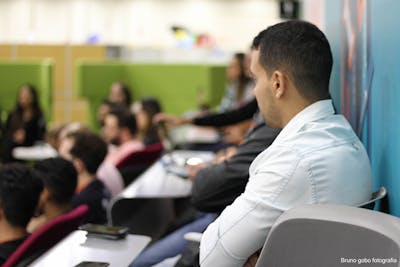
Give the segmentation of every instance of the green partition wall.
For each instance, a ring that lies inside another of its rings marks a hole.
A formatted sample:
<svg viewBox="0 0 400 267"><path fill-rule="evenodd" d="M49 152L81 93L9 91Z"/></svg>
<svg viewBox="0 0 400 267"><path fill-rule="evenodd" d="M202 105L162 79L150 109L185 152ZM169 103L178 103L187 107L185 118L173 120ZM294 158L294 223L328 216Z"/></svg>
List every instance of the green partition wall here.
<svg viewBox="0 0 400 267"><path fill-rule="evenodd" d="M181 114L189 110L197 109L200 102L200 98L204 98L204 101L212 106L216 106L219 102L224 92L226 79L225 72L225 66L221 65L189 64L155 64L116 62L93 62L81 61L76 66L76 78L75 85L77 96L86 98L89 102L90 106L90 123L91 127L96 128L96 122L95 120L98 107L101 102L108 94L109 88L112 82L117 81L122 81L126 83L130 86L134 100L150 96L158 98L166 112L174 114Z"/></svg>
<svg viewBox="0 0 400 267"><path fill-rule="evenodd" d="M25 83L29 83L35 86L38 90L39 100L47 121L51 121L52 105L53 63L49 58L44 60L26 61L0 61L0 110L8 112L14 108L16 103L18 88Z"/></svg>

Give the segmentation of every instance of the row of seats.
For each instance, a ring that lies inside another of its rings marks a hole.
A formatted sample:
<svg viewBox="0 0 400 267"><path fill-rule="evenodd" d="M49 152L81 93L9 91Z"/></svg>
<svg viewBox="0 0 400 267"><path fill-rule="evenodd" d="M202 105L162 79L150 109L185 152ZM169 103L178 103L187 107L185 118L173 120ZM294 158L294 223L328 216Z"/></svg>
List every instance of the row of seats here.
<svg viewBox="0 0 400 267"><path fill-rule="evenodd" d="M400 253L400 220L393 216L371 210L335 205L305 205L287 211L278 219L272 228L260 255L257 266L276 266L318 266L323 262L325 266L340 266L344 263L349 264L354 262L354 266L360 262L379 265L384 261L387 266L397 266ZM68 213L57 218L32 234L11 256L5 263L3 267L24 266L50 248L78 227L88 210L87 205L82 205ZM386 196L386 189L383 187L376 191L370 201L360 204L360 207L373 208L376 202ZM152 210L152 214L159 213Z"/></svg>
<svg viewBox="0 0 400 267"><path fill-rule="evenodd" d="M43 226L28 237L7 260L2 267L12 267L25 266L45 252L60 241L69 234L78 228L78 227L82 222L84 217L88 211L88 206L84 205L81 205L69 212L56 218Z"/></svg>

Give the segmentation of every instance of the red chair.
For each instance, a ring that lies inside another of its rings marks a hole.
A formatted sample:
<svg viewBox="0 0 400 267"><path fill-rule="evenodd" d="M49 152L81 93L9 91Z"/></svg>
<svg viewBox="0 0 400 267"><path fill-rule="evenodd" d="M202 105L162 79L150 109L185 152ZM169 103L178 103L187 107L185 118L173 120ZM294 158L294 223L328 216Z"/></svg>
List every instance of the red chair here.
<svg viewBox="0 0 400 267"><path fill-rule="evenodd" d="M62 215L47 223L29 236L5 262L2 267L11 267L19 265L24 261L24 266L38 257L56 244L70 233L78 228L87 212L88 212L88 205L80 205L71 211L63 215Z"/></svg>
<svg viewBox="0 0 400 267"><path fill-rule="evenodd" d="M146 146L143 150L139 151L136 151L130 154L126 157L119 161L116 165L117 169L123 168L129 166L141 164L150 164L157 160L160 156L164 148L161 142L157 143L156 143Z"/></svg>
<svg viewBox="0 0 400 267"><path fill-rule="evenodd" d="M152 164L160 157L162 153L164 148L161 142L159 143L155 143L147 146L142 150L133 152L116 164L117 169L119 170L124 180L124 185L126 186L130 184L135 178L145 170Z"/></svg>

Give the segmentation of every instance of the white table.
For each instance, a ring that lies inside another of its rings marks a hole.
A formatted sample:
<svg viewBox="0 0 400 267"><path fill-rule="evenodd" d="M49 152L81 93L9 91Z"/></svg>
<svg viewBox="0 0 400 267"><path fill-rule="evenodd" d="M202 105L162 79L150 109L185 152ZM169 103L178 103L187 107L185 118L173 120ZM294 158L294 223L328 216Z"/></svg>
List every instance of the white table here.
<svg viewBox="0 0 400 267"><path fill-rule="evenodd" d="M177 150L166 154L136 179L123 191L114 198L109 204L107 210L108 223L112 224L129 226L132 232L149 235L156 239L163 233L165 233L169 223L171 223L175 215L173 203L175 199L187 197L191 195L192 182L177 176L167 171L165 163L173 161L182 166L190 160L192 162L200 159L207 162L213 160L215 154L211 152Z"/></svg>
<svg viewBox="0 0 400 267"><path fill-rule="evenodd" d="M119 267L128 266L145 247L151 240L148 236L134 235L128 235L125 239L119 240L109 240L90 237L86 237L86 231L76 230L43 255L28 266L45 267L72 267L83 261L106 262L110 264L110 267Z"/></svg>
<svg viewBox="0 0 400 267"><path fill-rule="evenodd" d="M48 144L44 143L44 144L35 145L30 147L17 147L13 149L12 154L15 159L31 161L43 160L49 158L56 157L58 154L56 150Z"/></svg>
<svg viewBox="0 0 400 267"><path fill-rule="evenodd" d="M218 132L215 128L209 127L203 127L192 125L181 125L183 126L178 126L171 129L170 132L171 141L175 144L186 144L190 143L205 144L209 144L218 142L220 140L220 136Z"/></svg>
<svg viewBox="0 0 400 267"><path fill-rule="evenodd" d="M192 182L167 172L162 162L162 161L171 156L165 155L147 170L142 174L123 191L116 198L129 198L152 197L183 197L190 196L191 192ZM184 165L188 159L199 158L206 162L212 161L215 155L211 152L180 150L170 152L174 160L179 164Z"/></svg>

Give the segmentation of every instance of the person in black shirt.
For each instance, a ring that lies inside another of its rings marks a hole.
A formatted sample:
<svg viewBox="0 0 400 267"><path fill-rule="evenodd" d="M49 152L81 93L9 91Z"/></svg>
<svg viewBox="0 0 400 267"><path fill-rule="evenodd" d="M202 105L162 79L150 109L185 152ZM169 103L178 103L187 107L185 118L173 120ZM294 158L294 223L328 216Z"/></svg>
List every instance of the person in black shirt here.
<svg viewBox="0 0 400 267"><path fill-rule="evenodd" d="M96 173L98 168L105 158L107 151L107 144L97 135L87 130L81 130L67 135L61 142L59 152L62 157L73 162L78 174L78 183L76 193L72 200L72 207L74 208L82 204L85 204L89 206L89 210L83 221L85 223L91 223L102 224L106 223L106 206L111 197L110 191L106 188L102 182L96 178Z"/></svg>
<svg viewBox="0 0 400 267"><path fill-rule="evenodd" d="M0 265L2 265L8 258L26 238L28 234L26 230L26 226L33 215L37 205L40 194L43 188L43 185L39 177L32 170L25 166L20 164L0 166Z"/></svg>
<svg viewBox="0 0 400 267"><path fill-rule="evenodd" d="M2 161L5 163L15 161L12 155L12 150L18 146L32 146L38 141L43 140L45 129L45 121L38 100L36 88L33 85L27 84L21 87L19 91L16 107L8 116L4 131L4 141L2 151Z"/></svg>
<svg viewBox="0 0 400 267"><path fill-rule="evenodd" d="M36 217L32 218L27 228L28 232L32 233L44 225L57 217L70 211L71 209L71 201L76 189L77 181L77 173L75 167L71 162L60 157L55 158L50 158L35 163L34 168L38 173L44 185L44 189L41 194L38 207L38 212Z"/></svg>

